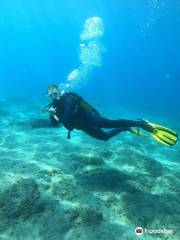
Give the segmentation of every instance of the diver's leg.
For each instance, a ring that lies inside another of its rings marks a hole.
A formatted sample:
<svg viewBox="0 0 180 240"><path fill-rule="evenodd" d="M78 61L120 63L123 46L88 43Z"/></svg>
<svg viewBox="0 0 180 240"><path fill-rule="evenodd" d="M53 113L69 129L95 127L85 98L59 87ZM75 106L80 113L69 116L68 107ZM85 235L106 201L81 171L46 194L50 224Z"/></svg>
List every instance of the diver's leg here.
<svg viewBox="0 0 180 240"><path fill-rule="evenodd" d="M84 132L93 137L99 140L106 141L113 137L121 132L125 131L124 128L117 128L110 130L106 132L105 133L102 129L98 128L90 128L86 129L83 129Z"/></svg>
<svg viewBox="0 0 180 240"><path fill-rule="evenodd" d="M131 127L141 127L142 123L142 120L128 120L122 119L114 120L108 119L99 115L95 113L90 113L88 117L88 120L90 124L96 127L103 128L117 128L121 127L124 128L124 131L129 131L127 130Z"/></svg>

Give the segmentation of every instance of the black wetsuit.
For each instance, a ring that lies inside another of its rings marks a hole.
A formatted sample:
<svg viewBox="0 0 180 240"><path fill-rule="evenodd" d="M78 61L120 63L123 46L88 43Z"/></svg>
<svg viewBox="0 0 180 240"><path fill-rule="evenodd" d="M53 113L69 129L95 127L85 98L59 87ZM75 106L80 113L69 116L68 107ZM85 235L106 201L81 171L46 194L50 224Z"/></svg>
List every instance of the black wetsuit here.
<svg viewBox="0 0 180 240"><path fill-rule="evenodd" d="M49 106L55 110L53 114L49 115L54 126L60 123L71 132L74 129L78 129L83 131L89 135L97 139L105 141L116 135L121 132L126 131L131 127L139 127L142 121L136 120L136 121L120 119L116 120L111 120L100 115L100 113L90 105L81 97L74 93L65 93L61 98L53 101ZM103 131L102 128L112 129L108 131Z"/></svg>

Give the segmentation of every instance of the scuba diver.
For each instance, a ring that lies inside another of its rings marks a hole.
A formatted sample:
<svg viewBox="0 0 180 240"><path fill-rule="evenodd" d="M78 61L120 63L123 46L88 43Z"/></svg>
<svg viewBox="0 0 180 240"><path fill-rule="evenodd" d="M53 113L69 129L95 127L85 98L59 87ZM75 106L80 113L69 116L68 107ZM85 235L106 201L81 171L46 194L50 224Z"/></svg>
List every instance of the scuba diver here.
<svg viewBox="0 0 180 240"><path fill-rule="evenodd" d="M123 119L113 120L103 117L97 110L88 103L80 96L73 92L62 92L57 85L53 84L48 87L47 91L47 95L52 99L51 103L42 109L43 112L49 112L50 119L53 126L57 126L61 123L68 131L68 137L70 140L70 134L73 129L81 130L92 137L102 141L106 141L118 134L127 131L139 136L146 136L140 132L140 128L146 131L151 134L154 138L163 144L170 146L175 145L178 139L177 133L172 130L162 126L151 123L142 119L136 120L127 120ZM111 129L107 131L105 131L102 129Z"/></svg>

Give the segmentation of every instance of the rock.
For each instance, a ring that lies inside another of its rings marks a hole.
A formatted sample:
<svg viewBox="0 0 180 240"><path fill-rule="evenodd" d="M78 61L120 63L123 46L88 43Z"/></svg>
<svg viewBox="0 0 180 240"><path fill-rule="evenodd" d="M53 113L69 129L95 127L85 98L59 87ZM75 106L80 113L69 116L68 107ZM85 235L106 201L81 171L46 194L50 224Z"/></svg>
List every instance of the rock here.
<svg viewBox="0 0 180 240"><path fill-rule="evenodd" d="M103 214L95 209L89 207L87 208L83 208L80 212L80 216L82 224L88 226L97 225L101 224L101 223L103 220Z"/></svg>
<svg viewBox="0 0 180 240"><path fill-rule="evenodd" d="M37 183L32 179L30 178L26 178L28 179L21 179L17 182L12 185L3 192L1 193L0 198L0 217L10 219L16 219L21 217L25 219L31 216L32 215L43 211L45 207L45 203L41 198Z"/></svg>
<svg viewBox="0 0 180 240"><path fill-rule="evenodd" d="M79 180L83 188L96 191L110 191L112 192L117 191L121 191L126 189L126 191L130 190L129 188L128 190L128 185L126 183L127 180L129 180L129 176L118 170L113 168L98 167L95 169L84 171L82 173L78 173L76 176Z"/></svg>

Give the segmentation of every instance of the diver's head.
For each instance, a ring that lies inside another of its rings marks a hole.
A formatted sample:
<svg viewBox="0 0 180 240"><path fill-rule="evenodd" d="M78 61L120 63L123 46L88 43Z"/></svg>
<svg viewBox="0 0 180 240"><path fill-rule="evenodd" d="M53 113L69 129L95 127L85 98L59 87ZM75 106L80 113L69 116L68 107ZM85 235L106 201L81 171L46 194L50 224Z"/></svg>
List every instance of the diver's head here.
<svg viewBox="0 0 180 240"><path fill-rule="evenodd" d="M53 84L52 84L48 87L47 92L47 96L51 97L53 99L57 99L61 96L61 92L58 86L59 85Z"/></svg>

